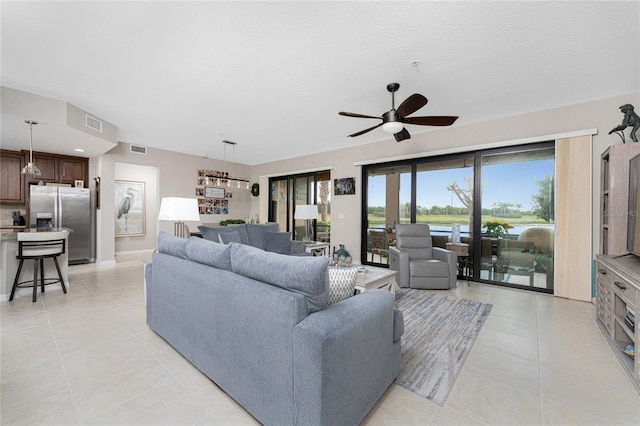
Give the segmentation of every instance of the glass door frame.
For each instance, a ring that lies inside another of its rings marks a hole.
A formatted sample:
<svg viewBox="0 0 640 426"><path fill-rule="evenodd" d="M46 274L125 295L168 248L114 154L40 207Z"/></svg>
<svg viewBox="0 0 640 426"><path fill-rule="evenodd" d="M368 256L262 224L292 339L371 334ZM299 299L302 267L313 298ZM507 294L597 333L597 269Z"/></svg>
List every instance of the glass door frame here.
<svg viewBox="0 0 640 426"><path fill-rule="evenodd" d="M306 183L307 191L305 204L318 204L319 196L317 188L320 177L328 174L330 177L330 170L323 170L323 171L277 176L269 178L268 219L269 222L276 222L273 200L272 186L274 182L281 181L286 181L286 229L280 231L292 232L292 240L296 240L295 229L296 218L294 220L296 200L297 201L295 192L297 185L297 180L306 179ZM313 235L317 236L317 219L313 219L310 224L313 230ZM311 186L314 189L310 190Z"/></svg>
<svg viewBox="0 0 640 426"><path fill-rule="evenodd" d="M471 235L482 235L482 172L481 161L484 156L541 150L555 148L555 140L519 145L515 145L504 147L462 152L435 156L429 156L404 160L363 165L361 172L362 191L361 206L362 217L361 224L361 264L381 267L389 266L368 260L367 250L369 225L368 220L368 205L369 201L368 186L369 173L373 170L384 168L401 167L411 166L411 223L416 223L417 184L416 180L417 168L418 163L446 161L473 156L473 229L469 230ZM481 267L480 263L482 243L481 238L473 238L473 247L474 259L470 259L473 266L469 279L478 282L494 285L518 288L525 288L520 285L480 278ZM540 292L550 293L548 289L533 286L525 289Z"/></svg>

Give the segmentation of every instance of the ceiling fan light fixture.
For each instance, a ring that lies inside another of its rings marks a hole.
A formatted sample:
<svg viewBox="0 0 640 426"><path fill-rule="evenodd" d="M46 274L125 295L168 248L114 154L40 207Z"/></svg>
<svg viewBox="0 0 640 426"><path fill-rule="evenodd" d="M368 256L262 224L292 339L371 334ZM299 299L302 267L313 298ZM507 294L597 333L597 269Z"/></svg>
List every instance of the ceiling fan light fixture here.
<svg viewBox="0 0 640 426"><path fill-rule="evenodd" d="M403 130L404 126L401 122L394 121L390 121L385 123L384 123L382 127L383 131L387 132L388 133L395 134Z"/></svg>

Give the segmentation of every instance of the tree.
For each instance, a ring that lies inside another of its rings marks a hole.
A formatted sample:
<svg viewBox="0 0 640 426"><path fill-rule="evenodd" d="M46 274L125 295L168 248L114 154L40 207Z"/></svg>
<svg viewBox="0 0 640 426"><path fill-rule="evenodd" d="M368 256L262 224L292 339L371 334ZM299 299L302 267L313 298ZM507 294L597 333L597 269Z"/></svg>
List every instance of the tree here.
<svg viewBox="0 0 640 426"><path fill-rule="evenodd" d="M469 229L472 230L473 228L473 178L469 176L463 178L466 184L466 188L461 188L456 181L449 184L446 189L453 192L466 208L467 206L469 213Z"/></svg>
<svg viewBox="0 0 640 426"><path fill-rule="evenodd" d="M538 193L531 196L533 209L533 213L538 217L548 222L554 220L554 203L555 193L554 195L555 180L552 172L542 179L536 180L537 185L539 186Z"/></svg>
<svg viewBox="0 0 640 426"><path fill-rule="evenodd" d="M319 184L319 194L321 206L321 218L322 222L327 222L328 206L328 202L330 191L330 180L322 180L318 182Z"/></svg>

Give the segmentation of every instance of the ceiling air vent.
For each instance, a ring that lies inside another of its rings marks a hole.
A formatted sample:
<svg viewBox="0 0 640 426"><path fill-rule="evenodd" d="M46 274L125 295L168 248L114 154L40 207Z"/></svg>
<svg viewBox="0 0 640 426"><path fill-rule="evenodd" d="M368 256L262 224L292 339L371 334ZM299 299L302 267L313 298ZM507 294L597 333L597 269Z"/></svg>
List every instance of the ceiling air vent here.
<svg viewBox="0 0 640 426"><path fill-rule="evenodd" d="M90 128L101 133L103 132L103 125L102 121L88 115L86 115L86 122L85 120L86 127Z"/></svg>
<svg viewBox="0 0 640 426"><path fill-rule="evenodd" d="M146 155L147 153L147 147L134 145L130 145L130 152L140 154Z"/></svg>

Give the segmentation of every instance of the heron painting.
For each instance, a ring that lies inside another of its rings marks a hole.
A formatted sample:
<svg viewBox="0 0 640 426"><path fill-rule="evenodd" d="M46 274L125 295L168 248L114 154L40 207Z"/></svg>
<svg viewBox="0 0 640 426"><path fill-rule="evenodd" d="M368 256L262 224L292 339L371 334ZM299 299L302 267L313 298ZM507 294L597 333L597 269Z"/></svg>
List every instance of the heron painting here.
<svg viewBox="0 0 640 426"><path fill-rule="evenodd" d="M144 182L136 182L115 180L115 236L118 237L126 236L145 235L145 222L144 218L145 210L145 203Z"/></svg>

